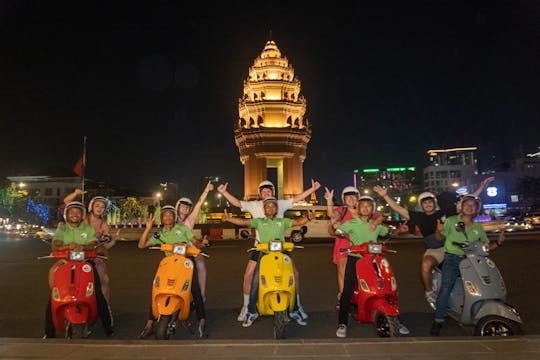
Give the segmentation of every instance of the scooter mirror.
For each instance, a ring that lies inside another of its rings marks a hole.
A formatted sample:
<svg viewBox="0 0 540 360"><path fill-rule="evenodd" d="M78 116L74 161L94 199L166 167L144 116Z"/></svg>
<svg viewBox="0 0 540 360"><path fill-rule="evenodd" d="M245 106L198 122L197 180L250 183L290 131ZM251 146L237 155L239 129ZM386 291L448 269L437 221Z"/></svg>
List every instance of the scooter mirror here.
<svg viewBox="0 0 540 360"><path fill-rule="evenodd" d="M305 225L301 227L300 230L302 233L302 234L306 234L308 229L307 226L305 226Z"/></svg>
<svg viewBox="0 0 540 360"><path fill-rule="evenodd" d="M456 231L460 232L464 232L465 230L465 225L463 221L459 221L461 222L456 223L455 227Z"/></svg>
<svg viewBox="0 0 540 360"><path fill-rule="evenodd" d="M246 239L250 236L250 232L249 231L244 229L240 231L240 237L244 239Z"/></svg>

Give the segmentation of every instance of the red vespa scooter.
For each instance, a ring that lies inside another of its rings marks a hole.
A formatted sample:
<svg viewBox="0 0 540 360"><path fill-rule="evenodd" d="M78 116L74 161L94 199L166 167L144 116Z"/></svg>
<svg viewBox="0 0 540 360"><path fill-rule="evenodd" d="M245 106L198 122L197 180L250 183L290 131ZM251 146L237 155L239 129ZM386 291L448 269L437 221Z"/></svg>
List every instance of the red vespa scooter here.
<svg viewBox="0 0 540 360"><path fill-rule="evenodd" d="M358 323L374 323L378 337L400 337L400 323L398 317L400 313L398 305L398 291L397 282L393 271L388 260L383 256L388 252L396 252L388 249L384 244L368 242L341 250L350 253L361 254L363 257L357 261L356 266L357 282L351 300L351 304L353 307L352 316Z"/></svg>
<svg viewBox="0 0 540 360"><path fill-rule="evenodd" d="M90 333L91 328L95 325L98 315L94 279L94 271L92 266L88 261L96 258L97 255L95 251L81 251L66 250L62 251L53 251L50 255L38 258L41 259L46 258L65 259L64 263L59 265L56 270L54 275L53 286L51 292L51 307L52 319L56 330L60 332L65 332L65 338L86 338Z"/></svg>

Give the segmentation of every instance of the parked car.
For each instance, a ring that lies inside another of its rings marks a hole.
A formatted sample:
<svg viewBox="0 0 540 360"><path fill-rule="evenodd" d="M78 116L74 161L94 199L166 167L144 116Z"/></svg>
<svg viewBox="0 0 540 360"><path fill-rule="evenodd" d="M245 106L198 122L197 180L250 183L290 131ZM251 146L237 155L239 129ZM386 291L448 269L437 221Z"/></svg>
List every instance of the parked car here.
<svg viewBox="0 0 540 360"><path fill-rule="evenodd" d="M524 219L524 221L530 224L535 225L540 225L540 211L536 211L538 212L532 212L525 214Z"/></svg>

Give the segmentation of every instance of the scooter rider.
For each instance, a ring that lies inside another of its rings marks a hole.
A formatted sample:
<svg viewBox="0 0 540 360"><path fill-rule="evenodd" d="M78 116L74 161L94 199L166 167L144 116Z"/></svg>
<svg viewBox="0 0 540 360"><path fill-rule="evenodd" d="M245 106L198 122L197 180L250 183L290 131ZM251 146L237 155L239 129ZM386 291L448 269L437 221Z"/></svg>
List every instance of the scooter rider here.
<svg viewBox="0 0 540 360"><path fill-rule="evenodd" d="M278 211L278 200L273 197L266 197L263 202L265 217L248 219L230 218L225 209L222 220L241 226L248 226L255 229L259 232L259 242L264 243L276 239L285 240L285 232L288 228L302 225L309 221L313 215L311 211L308 211L308 217L303 217L294 219L277 217ZM248 304L248 311L242 325L248 328L259 317L256 308L256 296L258 289L253 286L253 282L250 288L251 292ZM250 253L250 262L257 263L260 254L257 250ZM293 261L294 274L295 276L295 283L298 284L299 274ZM253 280L253 272L256 268L253 267L249 275ZM295 308L299 305L295 301ZM293 312L289 315L293 318ZM300 325L305 325L305 322Z"/></svg>
<svg viewBox="0 0 540 360"><path fill-rule="evenodd" d="M221 194L233 205L240 208L243 211L249 212L253 218L261 218L265 216L263 205L263 200L269 197L275 197L275 188L272 182L265 180L258 185L258 192L260 200L248 201L241 201L232 195L227 190L228 183L219 186L217 190ZM243 281L243 305L237 320L243 322L246 318L247 308L249 301L249 296L251 288L253 271L256 265L256 261L248 260ZM277 218L283 218L285 211L294 206L294 203L304 200L308 196L320 188L320 183L311 179L312 186L300 194L292 198L282 200L278 200L278 209ZM300 303L299 286L297 282L297 294L296 305L297 311L292 312L291 316L299 325L307 325L306 321L308 316ZM255 237L260 238L258 230Z"/></svg>
<svg viewBox="0 0 540 360"><path fill-rule="evenodd" d="M187 243L191 243L200 248L208 244L208 240L198 240L187 226L182 224L177 224L177 214L174 206L166 205L160 209L160 215L162 227L159 233L159 238L154 235L149 237L150 232L152 228L154 220L153 213L148 217L145 229L139 238L138 247L141 249L154 245L159 245L163 243L173 244L182 242ZM202 338L206 336L205 327L205 318L206 318L204 302L200 291L198 277L197 267L193 266L193 279L191 283L191 291L193 298L196 313L198 321L198 330L197 335ZM146 326L141 337L145 337L151 333L151 329L146 330ZM148 320L154 320L151 307L150 305L150 310ZM165 253L165 256L170 256L170 253Z"/></svg>
<svg viewBox="0 0 540 360"><path fill-rule="evenodd" d="M67 204L64 209L64 217L65 223L58 227L53 237L51 245L52 251L73 250L95 250L98 243L95 234L94 228L82 221L86 213L84 204L76 201L72 201ZM94 269L94 282L97 307L106 336L111 336L115 333L112 327L112 321L106 300L101 290L100 279L94 263L89 261ZM56 334L52 320L50 296L46 309L45 326L45 334L44 338L54 338ZM48 277L49 287L52 291L55 269L65 260L59 260L50 268Z"/></svg>
<svg viewBox="0 0 540 360"><path fill-rule="evenodd" d="M443 323L447 314L450 295L452 289L460 274L459 265L465 255L464 251L453 243L479 240L489 244L489 250L491 251L501 246L505 241L504 230L500 233L497 241L489 243L489 240L481 224L474 222L474 220L481 208L480 200L475 195L466 195L461 200L461 210L460 214L447 218L444 223L438 221L435 235L435 239L439 241L444 241L444 247L445 253L442 265L442 274L440 290L436 303L435 315L430 332L431 335L438 336Z"/></svg>
<svg viewBox="0 0 540 360"><path fill-rule="evenodd" d="M387 226L381 225L377 225L374 231L369 230L370 223L373 222L372 217L374 209L374 199L368 195L359 197L357 212L353 214L354 217L342 224L334 220L330 220L334 228L349 234L351 246L361 244L367 242L377 242L378 236L385 236L388 232ZM344 286L342 295L340 299L340 303L338 319L338 326L336 332L336 337L345 338L347 335L347 327L348 323L350 302L356 283L356 262L363 255L357 254L348 254L344 277Z"/></svg>
<svg viewBox="0 0 540 360"><path fill-rule="evenodd" d="M418 226L423 237L424 243L426 249L423 255L420 270L420 277L424 289L426 301L434 310L436 299L436 295L433 291L432 286L432 269L444 260L444 248L442 243L435 240L435 231L437 224L437 220L457 214L458 203L455 208L450 208L445 211L439 210L436 196L430 192L423 192L418 197L418 205L423 211L410 211L406 208L399 205L388 193L387 189L377 185L372 189L387 202L389 206L403 218L409 220ZM478 196L494 179L494 177L489 177L482 181L479 187L472 195Z"/></svg>
<svg viewBox="0 0 540 360"><path fill-rule="evenodd" d="M330 190L325 187L325 193L324 197L327 203L327 214L329 218L334 219L334 223L342 224L353 218L357 208L360 195L359 190L353 186L347 186L342 190L341 197L343 205L334 207L333 198L334 190ZM348 253L339 251L350 247L350 240L348 234L343 237L339 236L335 236L332 260L335 265L336 263L338 292L337 296L338 304L335 308L339 308L339 302L343 289L344 276ZM381 224L383 219L379 212L374 211L372 217L374 221L369 224L369 230L374 231L377 225ZM330 234L334 235L335 231L330 222Z"/></svg>
<svg viewBox="0 0 540 360"><path fill-rule="evenodd" d="M214 185L209 181L194 207L192 200L186 197L181 197L176 203L175 207L177 214L177 222L186 226L191 230L193 229L200 211L201 207L210 191L214 189ZM198 256L194 259L197 269L198 279L200 291L204 302L206 301L206 264L203 256ZM140 335L141 340L145 338L153 332L153 316L150 316ZM191 245L198 246L196 243ZM206 236L202 239L206 239Z"/></svg>

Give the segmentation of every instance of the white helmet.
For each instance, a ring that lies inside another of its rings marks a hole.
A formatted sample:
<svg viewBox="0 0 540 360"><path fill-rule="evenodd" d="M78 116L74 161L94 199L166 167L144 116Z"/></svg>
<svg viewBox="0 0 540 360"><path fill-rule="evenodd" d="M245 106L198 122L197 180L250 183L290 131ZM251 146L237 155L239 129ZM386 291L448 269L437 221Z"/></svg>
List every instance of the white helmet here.
<svg viewBox="0 0 540 360"><path fill-rule="evenodd" d="M476 196L472 194L466 194L461 197L459 201L462 205L463 203L463 202L468 200L472 200L476 202L476 216L478 215L482 207L482 204L480 199Z"/></svg>
<svg viewBox="0 0 540 360"><path fill-rule="evenodd" d="M370 201L374 203L375 203L375 201L372 197L367 195L364 195L359 197L359 201Z"/></svg>
<svg viewBox="0 0 540 360"><path fill-rule="evenodd" d="M422 207L421 206L421 203L425 200L432 199L434 202L436 208L438 205L437 199L435 195L433 193L429 192L422 192L418 197L418 206Z"/></svg>
<svg viewBox="0 0 540 360"><path fill-rule="evenodd" d="M345 202L344 197L345 199L345 195L349 195L356 194L358 198L360 196L360 192L359 191L356 187L351 186L347 186L342 190L342 194L341 195L343 203Z"/></svg>
<svg viewBox="0 0 540 360"><path fill-rule="evenodd" d="M277 205L278 201L275 197L268 197L263 200L263 204L267 202L270 202L271 201L276 203Z"/></svg>
<svg viewBox="0 0 540 360"><path fill-rule="evenodd" d="M261 189L268 188L272 190L272 194L275 195L275 188L272 182L271 182L267 180L263 180L258 186L258 192L260 196Z"/></svg>
<svg viewBox="0 0 540 360"><path fill-rule="evenodd" d="M107 209L109 201L108 200L108 199L102 196L96 196L91 199L88 206L88 212L92 212L94 202L96 201L100 201L104 203L106 208Z"/></svg>
<svg viewBox="0 0 540 360"><path fill-rule="evenodd" d="M68 209L73 208L77 208L81 209L82 214L82 218L84 218L86 214L86 209L83 203L77 201L73 201L71 202L70 202L65 206L63 214L64 220L65 221L67 222L67 213Z"/></svg>
<svg viewBox="0 0 540 360"><path fill-rule="evenodd" d="M175 209L178 210L178 209L181 204L191 207L193 206L193 202L189 198L185 197L181 197L176 203Z"/></svg>
<svg viewBox="0 0 540 360"><path fill-rule="evenodd" d="M161 206L160 213L160 219L165 211L171 211L174 215L174 222L178 221L177 220L177 213L176 208L175 208L171 205L166 205L162 207Z"/></svg>

